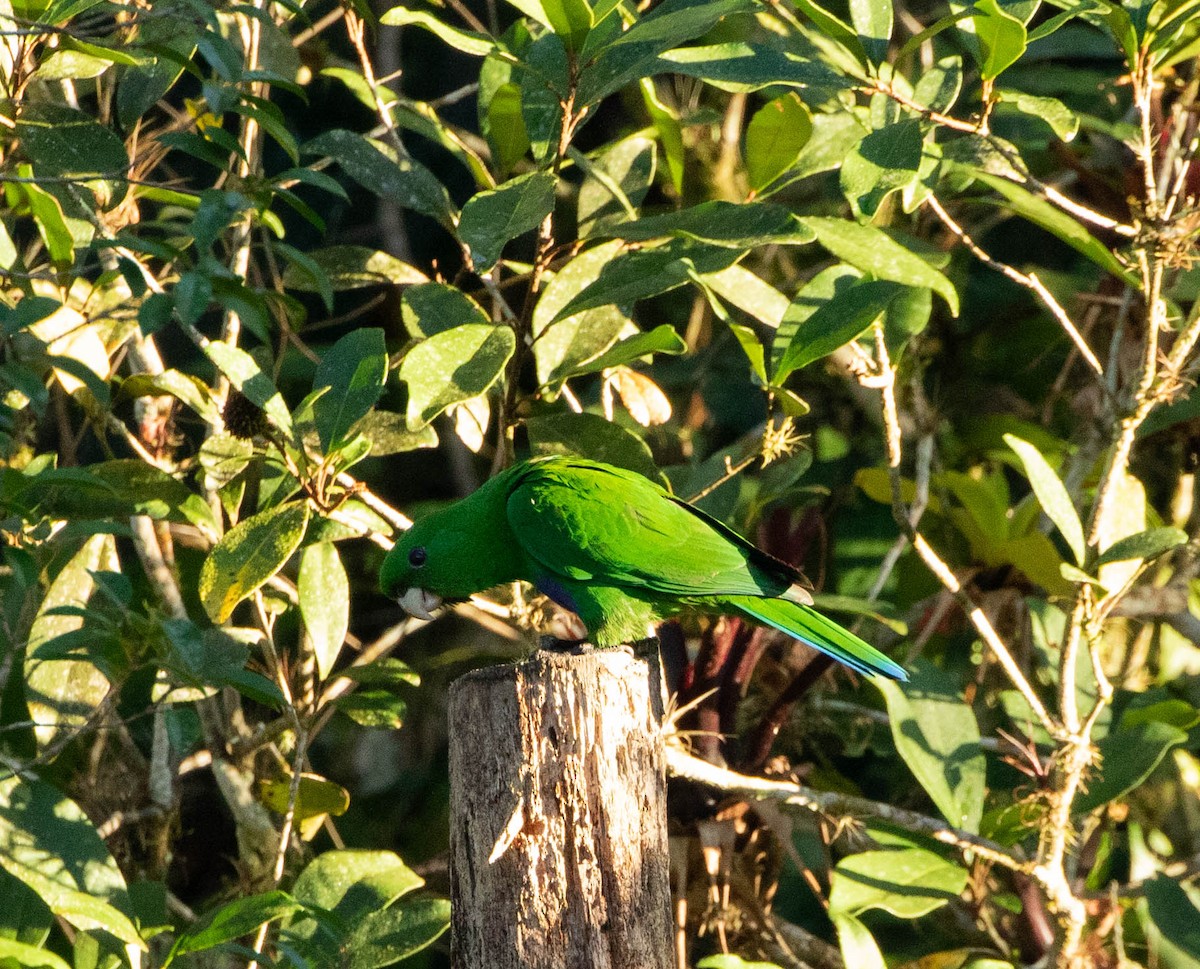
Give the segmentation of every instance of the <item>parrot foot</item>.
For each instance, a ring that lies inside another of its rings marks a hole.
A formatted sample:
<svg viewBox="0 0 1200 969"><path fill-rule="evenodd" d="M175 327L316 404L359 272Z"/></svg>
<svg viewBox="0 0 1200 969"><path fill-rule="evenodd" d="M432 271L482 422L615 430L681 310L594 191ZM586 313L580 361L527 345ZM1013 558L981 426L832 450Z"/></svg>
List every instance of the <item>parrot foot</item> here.
<svg viewBox="0 0 1200 969"><path fill-rule="evenodd" d="M595 651L597 647L583 639L568 639L553 635L544 635L540 637L538 649L542 651L568 655L580 655Z"/></svg>

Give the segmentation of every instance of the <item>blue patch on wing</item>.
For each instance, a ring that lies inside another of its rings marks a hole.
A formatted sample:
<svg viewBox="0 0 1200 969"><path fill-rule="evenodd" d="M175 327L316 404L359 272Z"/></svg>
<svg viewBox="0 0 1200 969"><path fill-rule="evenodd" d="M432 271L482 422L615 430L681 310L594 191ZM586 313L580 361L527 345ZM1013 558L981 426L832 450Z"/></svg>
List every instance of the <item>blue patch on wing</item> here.
<svg viewBox="0 0 1200 969"><path fill-rule="evenodd" d="M555 579L545 576L537 578L534 584L537 589L560 606L572 612L578 612L578 608L573 598L563 585Z"/></svg>

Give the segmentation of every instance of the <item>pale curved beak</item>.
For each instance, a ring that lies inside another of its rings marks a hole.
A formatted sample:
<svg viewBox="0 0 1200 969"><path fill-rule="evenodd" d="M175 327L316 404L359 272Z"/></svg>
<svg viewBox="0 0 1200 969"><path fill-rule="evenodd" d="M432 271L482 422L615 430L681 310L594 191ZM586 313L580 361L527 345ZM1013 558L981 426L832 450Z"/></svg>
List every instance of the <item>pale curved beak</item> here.
<svg viewBox="0 0 1200 969"><path fill-rule="evenodd" d="M441 606L443 601L441 597L427 590L416 588L409 588L397 600L403 609L411 616L428 621L434 619L433 612Z"/></svg>

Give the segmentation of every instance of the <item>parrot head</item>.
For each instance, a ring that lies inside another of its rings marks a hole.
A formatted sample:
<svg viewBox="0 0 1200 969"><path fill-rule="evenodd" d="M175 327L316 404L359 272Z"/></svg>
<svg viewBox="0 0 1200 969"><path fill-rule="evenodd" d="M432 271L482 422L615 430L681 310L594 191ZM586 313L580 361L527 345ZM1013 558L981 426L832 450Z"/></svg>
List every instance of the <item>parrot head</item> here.
<svg viewBox="0 0 1200 969"><path fill-rule="evenodd" d="M464 601L472 595L515 578L506 562L507 557L496 551L487 522L478 513L480 504L467 501L433 513L421 519L402 535L386 557L380 572L380 587L383 593L399 603L409 615L426 620L432 619L435 611L443 604Z"/></svg>

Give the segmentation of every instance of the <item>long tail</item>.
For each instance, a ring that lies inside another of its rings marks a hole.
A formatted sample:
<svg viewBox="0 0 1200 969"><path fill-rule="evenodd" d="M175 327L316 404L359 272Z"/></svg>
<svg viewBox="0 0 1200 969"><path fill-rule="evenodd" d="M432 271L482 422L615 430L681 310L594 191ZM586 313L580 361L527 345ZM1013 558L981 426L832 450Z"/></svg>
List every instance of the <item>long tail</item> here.
<svg viewBox="0 0 1200 969"><path fill-rule="evenodd" d="M881 674L904 682L908 677L904 669L855 635L809 607L782 599L747 596L729 596L724 599L751 619L779 630L830 656L854 670L864 674Z"/></svg>

